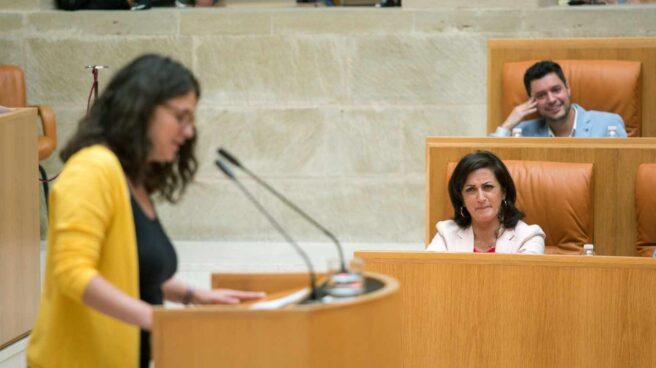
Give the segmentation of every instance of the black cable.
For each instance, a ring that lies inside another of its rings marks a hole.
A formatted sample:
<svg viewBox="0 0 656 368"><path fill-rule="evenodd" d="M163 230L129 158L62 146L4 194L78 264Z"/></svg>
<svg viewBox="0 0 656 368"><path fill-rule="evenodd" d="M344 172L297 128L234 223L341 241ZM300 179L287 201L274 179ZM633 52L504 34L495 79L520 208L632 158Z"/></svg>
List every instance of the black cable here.
<svg viewBox="0 0 656 368"><path fill-rule="evenodd" d="M38 165L41 178L41 182L43 187L45 198L46 209L46 213L48 212L49 206L48 202L49 192L49 183L48 185L49 180L48 179L46 170L40 164Z"/></svg>

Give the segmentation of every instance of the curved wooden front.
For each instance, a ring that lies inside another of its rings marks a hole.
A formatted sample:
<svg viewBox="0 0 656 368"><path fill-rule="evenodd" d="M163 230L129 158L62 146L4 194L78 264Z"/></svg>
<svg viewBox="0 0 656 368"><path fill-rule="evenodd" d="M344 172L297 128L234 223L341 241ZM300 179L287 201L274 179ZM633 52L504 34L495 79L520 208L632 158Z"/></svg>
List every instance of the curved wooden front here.
<svg viewBox="0 0 656 368"><path fill-rule="evenodd" d="M275 310L250 310L243 307L212 306L181 309L159 309L155 311L152 339L153 355L156 367L283 367L287 368L326 367L401 367L401 342L399 332L401 319L398 281L383 275L367 274L384 282L385 287L375 292L342 302L329 304L298 305Z"/></svg>

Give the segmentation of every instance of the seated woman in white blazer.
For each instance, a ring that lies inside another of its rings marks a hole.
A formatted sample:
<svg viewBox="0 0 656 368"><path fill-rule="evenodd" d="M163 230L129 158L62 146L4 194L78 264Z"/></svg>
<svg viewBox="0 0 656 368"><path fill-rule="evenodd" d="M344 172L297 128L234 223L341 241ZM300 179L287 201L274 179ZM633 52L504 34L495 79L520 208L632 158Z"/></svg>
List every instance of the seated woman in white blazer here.
<svg viewBox="0 0 656 368"><path fill-rule="evenodd" d="M508 253L543 254L545 247L545 234L538 225L529 225L520 220L525 216L520 210L515 207L516 191L514 183L506 167L500 159L489 151L477 151L464 156L456 167L448 185L450 199L454 209L454 219L437 222L437 233L427 248L428 251L455 252Z"/></svg>

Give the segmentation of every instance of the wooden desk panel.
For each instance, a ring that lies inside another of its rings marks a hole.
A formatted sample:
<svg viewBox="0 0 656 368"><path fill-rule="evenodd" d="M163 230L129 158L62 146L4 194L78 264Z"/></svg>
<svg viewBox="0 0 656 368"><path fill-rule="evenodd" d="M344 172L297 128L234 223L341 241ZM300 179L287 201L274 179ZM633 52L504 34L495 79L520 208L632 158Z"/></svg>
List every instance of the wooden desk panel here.
<svg viewBox="0 0 656 368"><path fill-rule="evenodd" d="M36 109L18 109L10 113L0 114L0 293L0 348L26 335L31 328L37 312L40 284L39 206Z"/></svg>
<svg viewBox="0 0 656 368"><path fill-rule="evenodd" d="M427 167L425 240L427 245L436 233L435 225L438 221L452 217L452 213L445 213L444 201L449 201L446 178L446 167L449 162L457 162L466 154L478 149L492 151L504 160L522 160L568 162L588 162L594 164L594 234L593 239L597 253L602 255L637 256L636 248L637 230L635 210L635 179L639 163L656 162L656 138L611 139L607 138L508 138L428 137L426 141L426 161Z"/></svg>
<svg viewBox="0 0 656 368"><path fill-rule="evenodd" d="M260 291L268 293L274 293L288 290L305 288L309 285L309 274L305 272L284 273L278 272L270 272L268 273L213 273L211 276L211 282L212 288L223 288L239 290ZM315 277L319 280L325 277L325 273L317 273Z"/></svg>
<svg viewBox="0 0 656 368"><path fill-rule="evenodd" d="M405 367L656 367L656 352L648 344L656 339L656 295L650 291L656 286L656 260L635 257L604 257L437 253L427 252L355 252L366 261L366 270L385 273L398 279L401 285L402 321L402 354Z"/></svg>

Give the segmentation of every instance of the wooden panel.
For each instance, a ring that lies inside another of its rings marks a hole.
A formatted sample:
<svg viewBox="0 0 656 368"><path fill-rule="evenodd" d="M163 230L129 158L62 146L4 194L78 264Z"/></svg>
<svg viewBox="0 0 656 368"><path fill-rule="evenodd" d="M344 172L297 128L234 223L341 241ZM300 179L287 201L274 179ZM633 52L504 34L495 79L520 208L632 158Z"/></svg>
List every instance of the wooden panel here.
<svg viewBox="0 0 656 368"><path fill-rule="evenodd" d="M263 291L269 293L274 293L294 289L306 288L309 284L309 276L307 272L299 273L275 273L253 273L249 274L243 273L213 273L211 276L211 282L212 288L223 288L239 290L258 291ZM322 272L316 275L318 280L326 276Z"/></svg>
<svg viewBox="0 0 656 368"><path fill-rule="evenodd" d="M556 59L620 60L640 61L642 65L642 137L656 137L656 105L650 102L656 100L656 38L579 38L577 39L492 39L488 41L488 80L487 103L488 108L487 127L488 132L494 131L505 119L502 110L502 84L501 80L503 64L507 62L529 60Z"/></svg>
<svg viewBox="0 0 656 368"><path fill-rule="evenodd" d="M363 258L369 271L382 272L397 278L402 286L402 351L404 367L420 368L426 367L656 367L656 352L647 346L656 338L656 295L650 292L656 285L656 262L650 259L633 257L603 257L440 253L426 252L356 252L356 256Z"/></svg>
<svg viewBox="0 0 656 368"><path fill-rule="evenodd" d="M0 348L25 335L31 328L37 311L40 285L39 206L37 146L36 109L18 109L10 113L0 114L0 200Z"/></svg>
<svg viewBox="0 0 656 368"><path fill-rule="evenodd" d="M597 253L602 255L637 256L636 247L637 231L634 194L637 169L640 163L649 162L656 162L656 138L609 139L605 138L476 138L430 137L427 140L426 161L427 165L425 241L427 245L435 234L435 223L453 216L444 212L444 201L448 201L446 177L446 167L449 162L457 162L466 154L478 149L490 150L502 159L568 162L588 162L594 164L594 234L593 239Z"/></svg>
<svg viewBox="0 0 656 368"><path fill-rule="evenodd" d="M297 368L362 367L401 367L401 339L398 333L401 324L399 288L396 280L385 276L369 274L384 283L386 287L373 293L339 303L327 304L297 305L277 310L249 310L242 307L212 306L177 310L155 309L152 345L155 367L272 367Z"/></svg>

